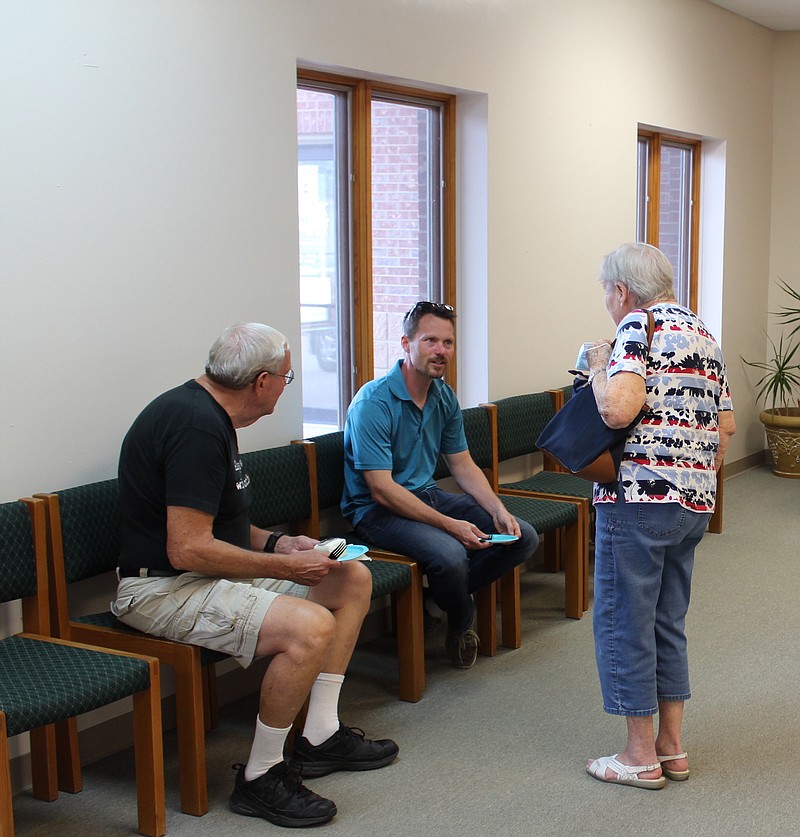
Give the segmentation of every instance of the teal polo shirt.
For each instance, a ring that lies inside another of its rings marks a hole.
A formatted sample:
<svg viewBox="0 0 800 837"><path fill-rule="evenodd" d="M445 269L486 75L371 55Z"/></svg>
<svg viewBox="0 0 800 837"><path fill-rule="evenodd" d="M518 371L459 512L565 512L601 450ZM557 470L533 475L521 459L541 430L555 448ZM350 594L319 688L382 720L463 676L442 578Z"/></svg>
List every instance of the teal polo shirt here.
<svg viewBox="0 0 800 837"><path fill-rule="evenodd" d="M413 492L423 490L434 485L433 476L440 454L453 454L467 449L461 410L454 392L443 380L433 380L423 410L418 409L408 392L401 370L403 361L399 360L386 376L367 383L359 390L348 409L344 431L345 485L341 506L342 514L355 526L370 509L376 506L363 475L364 470L389 470L396 483Z"/></svg>

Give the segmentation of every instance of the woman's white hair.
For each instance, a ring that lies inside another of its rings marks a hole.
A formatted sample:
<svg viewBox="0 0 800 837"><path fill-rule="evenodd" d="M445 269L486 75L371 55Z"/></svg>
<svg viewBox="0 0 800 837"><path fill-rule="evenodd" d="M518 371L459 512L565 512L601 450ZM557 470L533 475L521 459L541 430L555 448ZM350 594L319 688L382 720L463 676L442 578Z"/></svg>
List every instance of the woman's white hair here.
<svg viewBox="0 0 800 837"><path fill-rule="evenodd" d="M639 242L631 242L622 245L603 258L598 279L606 290L618 283L627 288L635 297L638 304L675 299L674 280L672 265L660 249L648 244Z"/></svg>
<svg viewBox="0 0 800 837"><path fill-rule="evenodd" d="M209 351L208 359L205 369L206 375L215 383L232 390L241 390L253 382L258 375L265 371L278 373L290 347L284 335L272 327L259 323L241 323L227 328L214 343Z"/></svg>

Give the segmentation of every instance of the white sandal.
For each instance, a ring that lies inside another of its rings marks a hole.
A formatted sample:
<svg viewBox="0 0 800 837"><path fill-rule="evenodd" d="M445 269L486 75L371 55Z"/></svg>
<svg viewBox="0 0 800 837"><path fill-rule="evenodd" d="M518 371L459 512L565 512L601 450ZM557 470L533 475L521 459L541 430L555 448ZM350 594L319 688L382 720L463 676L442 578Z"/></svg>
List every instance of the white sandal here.
<svg viewBox="0 0 800 837"><path fill-rule="evenodd" d="M684 781L688 779L689 775L689 769L678 771L665 767L663 763L670 761L687 758L688 754L685 752L674 755L664 756L656 756L662 765L662 771L666 777L674 781Z"/></svg>
<svg viewBox="0 0 800 837"><path fill-rule="evenodd" d="M621 763L617 758L618 754L612 756L600 757L587 766L587 772L595 778L605 782L627 785L648 789L662 789L667 782L663 775L657 778L647 779L640 779L638 773L655 770L660 766L659 762L650 765L632 766ZM606 778L606 768L617 774L616 778Z"/></svg>

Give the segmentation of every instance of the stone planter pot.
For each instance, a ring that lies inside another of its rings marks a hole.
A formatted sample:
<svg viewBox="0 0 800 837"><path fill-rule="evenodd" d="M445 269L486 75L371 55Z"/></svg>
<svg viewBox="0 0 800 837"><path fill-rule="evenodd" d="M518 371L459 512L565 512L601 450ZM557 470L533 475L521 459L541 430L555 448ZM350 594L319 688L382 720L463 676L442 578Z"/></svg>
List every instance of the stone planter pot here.
<svg viewBox="0 0 800 837"><path fill-rule="evenodd" d="M770 409L762 411L759 417L765 427L769 449L772 457L773 472L778 476L790 478L800 478L800 408Z"/></svg>

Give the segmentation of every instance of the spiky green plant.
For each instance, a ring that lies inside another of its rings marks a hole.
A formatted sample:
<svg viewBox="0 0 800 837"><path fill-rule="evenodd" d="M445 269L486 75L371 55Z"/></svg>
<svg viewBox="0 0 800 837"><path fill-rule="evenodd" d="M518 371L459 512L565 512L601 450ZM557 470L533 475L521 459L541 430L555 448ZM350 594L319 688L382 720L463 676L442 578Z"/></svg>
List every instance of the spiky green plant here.
<svg viewBox="0 0 800 837"><path fill-rule="evenodd" d="M800 330L800 293L779 278L777 285L793 299L797 302L798 306L784 305L778 312L772 312L784 326L794 326L787 334L781 334L777 344L768 336L772 354L765 362L749 361L742 359L745 364L765 372L756 384L757 392L757 399L761 399L777 413L788 414L788 407L800 406L800 401L794 393L800 393L800 362L795 362L795 357L800 349L800 343L794 342L790 339Z"/></svg>
<svg viewBox="0 0 800 837"><path fill-rule="evenodd" d="M794 324L794 328L790 331L788 336L790 337L797 333L800 329L800 293L779 278L777 283L781 289L797 302L798 306L793 307L789 306L781 306L781 310L773 314L779 318L784 325L789 325Z"/></svg>

